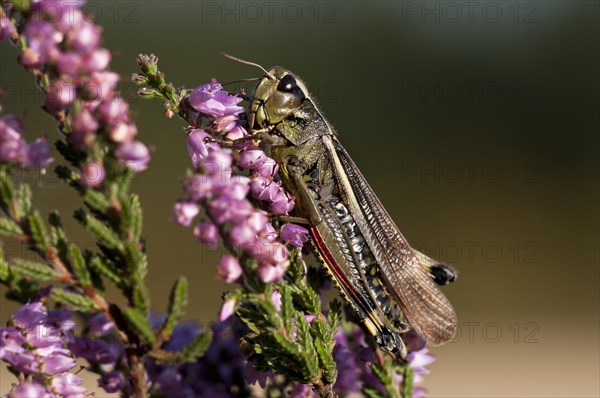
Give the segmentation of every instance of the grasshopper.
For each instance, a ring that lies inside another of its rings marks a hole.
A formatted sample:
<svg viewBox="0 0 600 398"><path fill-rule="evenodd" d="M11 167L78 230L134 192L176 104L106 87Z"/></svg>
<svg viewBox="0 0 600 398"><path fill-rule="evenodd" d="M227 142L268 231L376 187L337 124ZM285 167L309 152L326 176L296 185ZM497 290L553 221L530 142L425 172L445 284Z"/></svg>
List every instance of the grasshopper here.
<svg viewBox="0 0 600 398"><path fill-rule="evenodd" d="M260 67L265 72L249 101L248 122L251 135L268 137L271 144L272 157L278 162L284 186L296 196L295 216L306 221L318 255L346 299L354 309L361 321L382 349L404 358L407 352L400 335L412 328L430 344L437 345L448 341L454 336L457 325L456 315L450 303L436 285L454 281L457 273L451 266L440 264L411 247L383 206L339 140L337 134L320 112L305 85L295 74L281 67L273 67L268 71L256 64L230 57L238 61Z"/></svg>

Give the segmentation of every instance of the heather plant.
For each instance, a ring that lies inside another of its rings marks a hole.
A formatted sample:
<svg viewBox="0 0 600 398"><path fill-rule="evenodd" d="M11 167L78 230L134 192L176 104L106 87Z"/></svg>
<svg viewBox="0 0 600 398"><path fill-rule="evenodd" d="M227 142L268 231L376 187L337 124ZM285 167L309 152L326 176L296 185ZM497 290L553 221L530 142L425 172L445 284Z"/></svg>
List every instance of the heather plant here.
<svg viewBox="0 0 600 398"><path fill-rule="evenodd" d="M0 115L0 202L2 239L17 240L38 256L36 261L0 256L0 282L6 286L6 298L23 304L0 330L0 357L15 378L9 397L80 397L90 395L77 373L77 360L83 361L87 370L97 375L98 386L107 392L136 397L321 396L422 397L425 391L413 385L419 383L433 359L421 338L413 331L402 336L410 352L404 362L383 353L340 301L328 299L329 279L312 254L309 231L290 216L296 199L282 187L278 165L269 155L269 143L256 140L249 134L243 92L229 93L215 78L193 89L178 88L167 82L155 55L140 55L137 61L141 72L132 74L141 97L160 100L166 117L178 117L185 124L180 138L186 141L190 167L183 177L183 197L173 205L173 221L191 230L201 244L226 249L217 266L217 273L231 288L210 331L183 319L187 298L188 280L182 276L174 282L164 315L150 314L150 297L144 280L151 269L142 232L143 213L140 198L130 190L133 176L148 168L151 156L145 144L137 139L137 129L129 114L129 106L116 89L120 76L109 69L112 54L102 46L102 28L85 18L80 2L46 1L1 1L0 40L11 42L18 51L18 63L31 72L44 97L42 108L55 119L59 135L26 140L26 129L19 117L9 114ZM53 163L50 145L52 141L62 159L52 169L68 189L75 189L83 205L73 213L95 242L95 249L81 249L69 236L57 211L44 215L36 209L30 188L15 177L18 170L31 167L44 173ZM206 274L215 272L207 265Z"/></svg>

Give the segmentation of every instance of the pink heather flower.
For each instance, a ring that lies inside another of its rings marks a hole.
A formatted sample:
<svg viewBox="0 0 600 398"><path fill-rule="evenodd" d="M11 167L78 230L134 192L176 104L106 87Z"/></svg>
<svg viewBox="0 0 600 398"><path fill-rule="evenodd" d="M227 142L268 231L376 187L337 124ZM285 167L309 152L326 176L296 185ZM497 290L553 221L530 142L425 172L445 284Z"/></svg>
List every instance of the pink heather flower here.
<svg viewBox="0 0 600 398"><path fill-rule="evenodd" d="M190 226L195 216L199 214L200 208L196 203L187 201L179 201L174 205L173 214L174 219L179 225L187 227Z"/></svg>
<svg viewBox="0 0 600 398"><path fill-rule="evenodd" d="M52 163L53 159L50 154L51 152L51 147L48 143L46 137L42 137L37 139L31 143L25 145L24 152L23 164L27 167L31 167L38 166L45 167Z"/></svg>
<svg viewBox="0 0 600 398"><path fill-rule="evenodd" d="M418 351L409 352L406 359L409 364L409 366L413 369L415 373L427 373L428 371L426 367L435 361L435 356L429 354L428 348L424 348Z"/></svg>
<svg viewBox="0 0 600 398"><path fill-rule="evenodd" d="M237 125L238 117L235 115L227 115L222 117L215 120L212 125L212 129L215 133L222 134L226 133L233 129Z"/></svg>
<svg viewBox="0 0 600 398"><path fill-rule="evenodd" d="M251 228L255 233L260 233L258 232L264 231L268 224L268 217L265 211L253 211L244 222L247 226Z"/></svg>
<svg viewBox="0 0 600 398"><path fill-rule="evenodd" d="M253 170L259 170L265 162L267 158L266 154L262 150L258 149L248 149L240 152L237 164L241 167L247 168Z"/></svg>
<svg viewBox="0 0 600 398"><path fill-rule="evenodd" d="M52 393L42 385L37 383L29 382L22 382L9 392L9 398L53 398L56 396Z"/></svg>
<svg viewBox="0 0 600 398"><path fill-rule="evenodd" d="M240 224L232 227L229 233L230 238L233 245L237 248L245 248L256 241L256 232L250 227L244 224Z"/></svg>
<svg viewBox="0 0 600 398"><path fill-rule="evenodd" d="M102 375L98 382L99 386L109 393L115 393L120 391L123 385L123 377L122 372L116 371L112 371Z"/></svg>
<svg viewBox="0 0 600 398"><path fill-rule="evenodd" d="M211 177L203 174L197 174L190 178L185 185L186 192L193 201L198 201L206 198L212 195L213 186L213 182Z"/></svg>
<svg viewBox="0 0 600 398"><path fill-rule="evenodd" d="M136 172L142 171L146 169L149 161L150 161L150 154L148 149L142 142L136 141L129 141L121 143L115 152L116 157L123 161Z"/></svg>
<svg viewBox="0 0 600 398"><path fill-rule="evenodd" d="M297 247L302 247L304 243L309 239L307 235L309 231L305 228L301 226L295 224L287 223L281 227L280 235L281 239L287 243Z"/></svg>
<svg viewBox="0 0 600 398"><path fill-rule="evenodd" d="M271 177L275 175L279 169L279 166L274 159L270 158L266 158L262 165L256 170L259 174L260 175L264 177Z"/></svg>
<svg viewBox="0 0 600 398"><path fill-rule="evenodd" d="M220 146L214 142L206 142L206 140L212 138L208 133L201 129L192 129L188 135L187 144L188 154L195 168L198 168L200 165L200 161L207 156L209 149L217 151L220 150Z"/></svg>
<svg viewBox="0 0 600 398"><path fill-rule="evenodd" d="M72 123L72 128L74 133L85 134L95 132L99 127L98 121L94 118L90 112L84 109L79 112L73 116Z"/></svg>
<svg viewBox="0 0 600 398"><path fill-rule="evenodd" d="M81 83L82 96L90 101L97 101L114 98L114 89L119 80L120 77L117 73L109 71L102 71L93 73L83 81Z"/></svg>
<svg viewBox="0 0 600 398"><path fill-rule="evenodd" d="M269 283L278 281L282 280L286 270L286 266L280 265L273 265L269 263L261 263L257 270L257 274L260 280L264 283Z"/></svg>
<svg viewBox="0 0 600 398"><path fill-rule="evenodd" d="M239 125L238 125L233 128L225 135L225 139L232 141L243 138L243 137L248 135L248 134L245 128Z"/></svg>
<svg viewBox="0 0 600 398"><path fill-rule="evenodd" d="M11 37L14 32L15 32L15 28L14 27L10 21L6 16L1 16L0 19L0 42L4 42L7 38Z"/></svg>
<svg viewBox="0 0 600 398"><path fill-rule="evenodd" d="M278 233L276 229L269 223L267 223L263 229L263 230L259 232L259 238L265 241L269 242L273 242L277 239L278 235Z"/></svg>
<svg viewBox="0 0 600 398"><path fill-rule="evenodd" d="M128 119L129 105L122 97L115 97L104 101L98 106L97 110L99 114L105 122L112 123L118 121L123 121Z"/></svg>
<svg viewBox="0 0 600 398"><path fill-rule="evenodd" d="M282 297L280 292L276 290L273 290L271 297L271 301L277 310L278 311L282 310L281 309L282 303Z"/></svg>
<svg viewBox="0 0 600 398"><path fill-rule="evenodd" d="M219 316L219 321L224 321L230 317L235 311L236 305L236 301L233 299L228 299L230 300L226 300L221 309Z"/></svg>
<svg viewBox="0 0 600 398"><path fill-rule="evenodd" d="M207 175L215 176L219 182L223 183L230 179L232 171L231 167L232 163L232 155L230 150L222 149L210 151L206 157L200 160L200 164Z"/></svg>
<svg viewBox="0 0 600 398"><path fill-rule="evenodd" d="M244 99L239 97L230 95L226 92L222 90L222 86L214 80L210 83L204 84L193 90L189 97L190 105L196 110L204 114L212 117L219 118L228 115L236 115L243 112L244 108L236 105Z"/></svg>
<svg viewBox="0 0 600 398"><path fill-rule="evenodd" d="M238 260L234 256L230 255L224 255L221 259L218 265L218 274L223 278L226 283L232 283L238 280L241 276L243 272Z"/></svg>
<svg viewBox="0 0 600 398"><path fill-rule="evenodd" d="M195 227L193 232L196 237L203 243L213 248L215 248L217 245L219 235L218 228L212 223L208 221L201 221L197 227Z"/></svg>
<svg viewBox="0 0 600 398"><path fill-rule="evenodd" d="M246 218L253 210L252 204L246 200L239 200L227 197L228 196L221 196L211 200L208 204L210 213L217 224L222 224L235 220L240 221Z"/></svg>
<svg viewBox="0 0 600 398"><path fill-rule="evenodd" d="M82 58L77 52L71 51L59 53L56 64L56 68L61 75L70 75L75 74L79 72L82 66Z"/></svg>
<svg viewBox="0 0 600 398"><path fill-rule="evenodd" d="M117 143L121 143L133 140L133 139L137 133L137 128L134 123L121 122L117 122L116 124L109 127L109 136L112 141Z"/></svg>
<svg viewBox="0 0 600 398"><path fill-rule="evenodd" d="M81 181L83 185L91 188L95 188L101 185L104 180L106 176L105 168L101 163L97 162L91 162L84 164L81 168Z"/></svg>
<svg viewBox="0 0 600 398"><path fill-rule="evenodd" d="M271 201L278 196L281 186L275 182L271 179L260 176L255 174L251 177L250 184L251 190L253 197L259 200L267 201Z"/></svg>
<svg viewBox="0 0 600 398"><path fill-rule="evenodd" d="M46 107L52 112L55 112L64 109L73 102L76 97L76 87L74 83L69 82L62 80L59 80L52 82L48 90L45 102Z"/></svg>
<svg viewBox="0 0 600 398"><path fill-rule="evenodd" d="M67 33L67 44L79 51L86 52L92 49L100 44L102 28L84 19L75 27L77 28Z"/></svg>
<svg viewBox="0 0 600 398"><path fill-rule="evenodd" d="M67 397L82 397L86 396L87 390L86 388L82 386L83 380L78 377L72 373L63 373L52 379L51 385L52 389L62 396Z"/></svg>
<svg viewBox="0 0 600 398"><path fill-rule="evenodd" d="M101 71L107 68L111 60L111 52L103 48L99 48L94 50L83 58L83 64L82 66L85 73L91 73L97 71Z"/></svg>
<svg viewBox="0 0 600 398"><path fill-rule="evenodd" d="M259 241L249 249L252 256L260 261L266 262L272 264L285 264L286 267L289 262L289 257L290 253L285 245L279 242L275 242Z"/></svg>
<svg viewBox="0 0 600 398"><path fill-rule="evenodd" d="M47 315L47 311L43 303L39 301L34 301L34 302L25 304L14 312L11 317L11 320L15 327L23 329L29 329L42 322L46 319Z"/></svg>
<svg viewBox="0 0 600 398"><path fill-rule="evenodd" d="M56 375L67 371L72 368L76 365L76 361L70 356L64 353L58 352L45 357L42 363L42 370L45 374L52 375ZM63 351L68 352L67 349Z"/></svg>
<svg viewBox="0 0 600 398"><path fill-rule="evenodd" d="M272 200L269 206L269 210L276 215L284 215L288 214L294 207L295 203L293 197L288 193L282 190L280 190L276 196Z"/></svg>
<svg viewBox="0 0 600 398"><path fill-rule="evenodd" d="M248 178L244 176L233 176L227 181L225 176L226 183L217 185L216 190L216 194L227 196L231 198L240 200L245 199L250 189L249 182ZM213 176L213 181L215 179Z"/></svg>

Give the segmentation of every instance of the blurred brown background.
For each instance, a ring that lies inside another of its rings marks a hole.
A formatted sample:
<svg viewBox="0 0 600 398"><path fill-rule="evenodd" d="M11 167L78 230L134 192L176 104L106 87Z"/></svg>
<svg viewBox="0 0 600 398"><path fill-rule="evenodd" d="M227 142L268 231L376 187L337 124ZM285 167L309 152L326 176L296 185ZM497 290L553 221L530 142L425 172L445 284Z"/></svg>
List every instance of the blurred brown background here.
<svg viewBox="0 0 600 398"><path fill-rule="evenodd" d="M490 2L366 2L277 2L105 1L88 3L87 12L105 28L105 44L114 54L113 69L127 77L136 70L136 54L155 52L168 79L191 88L214 77L222 81L258 76L258 71L218 56L222 51L269 66L282 65L302 76L345 145L409 240L428 255L455 264L461 272L457 283L445 289L459 315L461 332L455 342L432 350L438 357L425 384L432 397L599 397L599 140L599 3L595 1L506 1ZM145 210L145 228L150 260L149 284L156 312L163 311L172 281L181 273L190 277L191 302L186 316L206 323L215 319L225 285L216 279L215 260L219 257L198 244L189 230L178 227L169 219L173 202L183 194L178 179L189 165L181 121L163 118L159 103L139 101L131 84L124 84L143 140L155 149L150 169L139 176L135 184ZM3 43L0 64L4 112L23 115L31 137L45 132L54 137L53 123L37 106L40 100L30 75L15 64L16 49ZM43 177L32 174L23 176L36 187L36 202L45 212L58 207L67 216L80 201L51 175ZM73 221L67 225L83 246L92 244ZM2 298L0 318L6 320L15 306ZM2 367L1 392L13 380ZM28 255L12 244L4 249L11 254Z"/></svg>

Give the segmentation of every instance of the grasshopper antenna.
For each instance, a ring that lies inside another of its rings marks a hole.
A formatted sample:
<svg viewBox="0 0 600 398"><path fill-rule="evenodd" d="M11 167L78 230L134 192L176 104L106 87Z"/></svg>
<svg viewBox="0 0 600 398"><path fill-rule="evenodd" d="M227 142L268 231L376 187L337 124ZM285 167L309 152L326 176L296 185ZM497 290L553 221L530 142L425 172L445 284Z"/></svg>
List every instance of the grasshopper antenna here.
<svg viewBox="0 0 600 398"><path fill-rule="evenodd" d="M221 55L225 56L225 57L237 62L248 65L256 67L262 70L268 78L272 80L276 80L275 76L271 74L264 68L260 65L259 64L244 60L233 56L226 53L221 53Z"/></svg>

